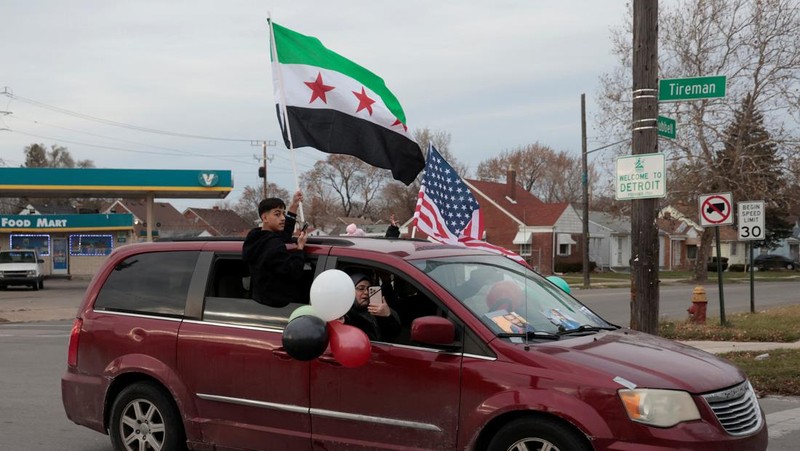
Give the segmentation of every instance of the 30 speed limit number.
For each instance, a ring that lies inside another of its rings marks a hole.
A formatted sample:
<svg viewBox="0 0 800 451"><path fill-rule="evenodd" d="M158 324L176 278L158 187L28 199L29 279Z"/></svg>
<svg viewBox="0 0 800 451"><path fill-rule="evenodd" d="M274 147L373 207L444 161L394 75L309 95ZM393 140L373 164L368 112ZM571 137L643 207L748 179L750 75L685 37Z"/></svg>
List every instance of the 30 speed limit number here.
<svg viewBox="0 0 800 451"><path fill-rule="evenodd" d="M763 240L765 235L764 214L764 201L747 201L738 203L738 238L741 240Z"/></svg>

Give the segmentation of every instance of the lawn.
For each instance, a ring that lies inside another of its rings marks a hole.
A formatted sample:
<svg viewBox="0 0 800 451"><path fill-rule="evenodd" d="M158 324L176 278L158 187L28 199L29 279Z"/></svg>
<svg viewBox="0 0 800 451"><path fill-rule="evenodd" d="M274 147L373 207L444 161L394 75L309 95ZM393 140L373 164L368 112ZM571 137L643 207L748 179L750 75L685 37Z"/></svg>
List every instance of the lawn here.
<svg viewBox="0 0 800 451"><path fill-rule="evenodd" d="M661 322L660 333L663 337L678 340L768 341L775 342L794 342L800 339L800 304L784 307L774 308L755 313L744 313L727 316L728 326L720 326L719 318L708 318L706 325L691 324L685 321L673 322ZM797 372L800 367L800 349L785 349L766 352L735 352L720 355L730 360L746 372L757 392L761 395L766 394L800 396L800 379Z"/></svg>
<svg viewBox="0 0 800 451"><path fill-rule="evenodd" d="M622 282L629 282L631 277L630 273L622 272L613 272L607 271L600 273L592 273L590 276L590 283L592 286L601 287L606 283L617 285ZM754 272L754 281L779 281L783 280L790 281L800 279L800 272L796 271L788 271L779 270L775 271L770 271ZM659 271L659 279L666 281L684 281L687 283L692 283L693 273L688 271ZM749 283L750 274L743 272L723 272L723 282L740 283ZM579 273L569 273L560 276L569 284L575 286L582 286L583 282L583 275ZM708 271L708 283L717 283L717 272Z"/></svg>

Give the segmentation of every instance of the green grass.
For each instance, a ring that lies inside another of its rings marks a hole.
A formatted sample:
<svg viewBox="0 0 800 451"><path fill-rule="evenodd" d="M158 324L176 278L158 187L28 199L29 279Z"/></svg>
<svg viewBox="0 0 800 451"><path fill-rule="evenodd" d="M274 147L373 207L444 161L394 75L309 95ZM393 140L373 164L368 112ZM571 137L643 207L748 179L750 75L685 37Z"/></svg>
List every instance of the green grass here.
<svg viewBox="0 0 800 451"><path fill-rule="evenodd" d="M721 356L733 362L745 372L759 395L769 394L773 395L796 396L800 395L800 380L797 376L800 365L800 350L790 349L783 349L766 352L739 352L723 354ZM766 358L757 361L755 356L769 354Z"/></svg>
<svg viewBox="0 0 800 451"><path fill-rule="evenodd" d="M666 321L660 323L660 336L676 340L746 341L791 342L800 340L800 305L793 305L752 313L742 313L730 315L726 315L727 325L721 327L719 318L708 317L705 325L695 324L684 321Z"/></svg>
<svg viewBox="0 0 800 451"><path fill-rule="evenodd" d="M785 306L754 313L746 313L727 316L728 324L724 327L719 325L719 318L708 318L706 325L691 324L686 321L674 322L661 322L660 333L663 337L679 340L767 341L774 342L794 342L800 340L800 305ZM768 351L725 353L720 356L728 359L744 370L757 392L762 395L766 394L796 396L800 396L800 380L797 376L800 365L800 349L780 349ZM756 360L756 356L768 354L766 358Z"/></svg>
<svg viewBox="0 0 800 451"><path fill-rule="evenodd" d="M618 287L620 282L629 282L631 277L630 273L614 272L607 271L600 273L592 273L590 276L590 282L592 286L602 287L604 283L611 283ZM754 273L754 281L780 281L782 280L791 281L800 279L800 272L796 271L764 271ZM659 279L666 281L684 281L691 284L694 276L693 272L685 271L659 271ZM743 272L723 272L723 282L740 283L748 283L750 274ZM583 282L583 275L578 273L570 273L560 276L569 284L575 286L582 286ZM717 283L717 272L708 272L708 283Z"/></svg>

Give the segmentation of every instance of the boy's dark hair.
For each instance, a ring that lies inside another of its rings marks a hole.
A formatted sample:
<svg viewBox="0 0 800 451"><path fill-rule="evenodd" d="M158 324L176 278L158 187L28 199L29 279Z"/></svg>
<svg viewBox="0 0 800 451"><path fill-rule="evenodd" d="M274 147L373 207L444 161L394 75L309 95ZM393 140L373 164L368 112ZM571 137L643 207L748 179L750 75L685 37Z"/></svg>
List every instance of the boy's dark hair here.
<svg viewBox="0 0 800 451"><path fill-rule="evenodd" d="M259 217L264 213L276 208L286 209L286 206L282 199L278 198L266 198L259 203L258 210Z"/></svg>

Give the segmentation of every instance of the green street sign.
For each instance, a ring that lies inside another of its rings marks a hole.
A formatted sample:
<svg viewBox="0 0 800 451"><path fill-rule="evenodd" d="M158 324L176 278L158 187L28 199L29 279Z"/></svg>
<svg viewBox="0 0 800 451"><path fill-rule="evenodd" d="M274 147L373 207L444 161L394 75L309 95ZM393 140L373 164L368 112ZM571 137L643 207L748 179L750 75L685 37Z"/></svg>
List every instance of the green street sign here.
<svg viewBox="0 0 800 451"><path fill-rule="evenodd" d="M709 76L707 77L702 77L675 79L667 79L659 80L658 102L666 102L712 98L721 98L726 96L726 76Z"/></svg>
<svg viewBox="0 0 800 451"><path fill-rule="evenodd" d="M662 116L658 116L657 125L657 132L658 136L662 136L671 139L676 139L676 121L670 118Z"/></svg>

